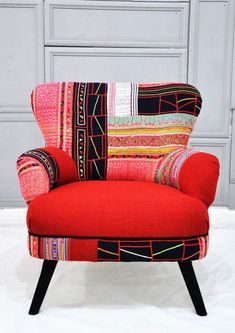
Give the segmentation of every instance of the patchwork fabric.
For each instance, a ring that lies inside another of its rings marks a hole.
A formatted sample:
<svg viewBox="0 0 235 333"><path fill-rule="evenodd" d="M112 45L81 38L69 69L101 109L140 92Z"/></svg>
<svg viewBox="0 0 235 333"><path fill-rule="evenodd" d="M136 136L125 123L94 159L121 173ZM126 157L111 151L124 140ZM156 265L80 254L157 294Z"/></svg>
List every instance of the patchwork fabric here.
<svg viewBox="0 0 235 333"><path fill-rule="evenodd" d="M101 83L74 83L74 93L73 97L74 101L73 116L73 131L72 146L73 148L72 155L78 167L79 180L96 179L106 179L107 161L107 126L106 122L107 116L107 84Z"/></svg>
<svg viewBox="0 0 235 333"><path fill-rule="evenodd" d="M182 261L200 259L206 256L208 245L208 236L204 236L188 239L176 239L136 240L98 240L98 261L172 261Z"/></svg>
<svg viewBox="0 0 235 333"><path fill-rule="evenodd" d="M196 116L199 114L201 106L201 100L198 95L198 91L193 87L189 85L183 84L171 84L146 86L142 84L138 90L138 115L146 115L176 113L183 113L190 114Z"/></svg>
<svg viewBox="0 0 235 333"><path fill-rule="evenodd" d="M49 238L45 237L42 239L41 237L37 237L29 235L28 238L28 246L30 254L34 257L40 258L41 254L43 259L52 260L69 260L69 254L68 256L69 249L70 239L64 238Z"/></svg>
<svg viewBox="0 0 235 333"><path fill-rule="evenodd" d="M59 148L51 147L30 150L20 156L17 161L17 169L20 182L21 192L27 204L33 199L39 195L47 193L54 188L61 185L78 180L77 171L77 167L71 157Z"/></svg>
<svg viewBox="0 0 235 333"><path fill-rule="evenodd" d="M17 166L18 176L20 180L21 187L21 191L24 198L26 198L26 202L29 202L33 198L38 195L49 192L52 188L56 186L59 178L59 170L56 162L53 156L49 152L38 149L34 150L30 150L20 156L17 162Z"/></svg>
<svg viewBox="0 0 235 333"><path fill-rule="evenodd" d="M137 116L138 114L138 85L134 83L108 83L108 94L107 98L108 98L107 104L108 114L110 116Z"/></svg>
<svg viewBox="0 0 235 333"><path fill-rule="evenodd" d="M171 239L86 239L82 239L70 237L58 238L60 237L42 237L29 234L28 239L29 252L33 257L50 260L99 261L111 261L118 262L141 261L153 262L164 261L182 261L202 259L206 256L208 248L208 235L198 237Z"/></svg>
<svg viewBox="0 0 235 333"><path fill-rule="evenodd" d="M73 133L72 129L73 121L73 104L74 100L73 96L74 90L74 83L70 82L66 83L62 82L63 83L50 83L37 86L31 95L32 108L45 140L47 146L57 147L67 152L72 157L72 141Z"/></svg>
<svg viewBox="0 0 235 333"><path fill-rule="evenodd" d="M67 152L75 160L78 170L79 180L106 179L112 179L157 181L163 178L155 175L157 170L162 163L163 158L173 151L186 147L195 122L201 107L201 96L197 89L191 85L174 83L160 84L110 83L63 82L61 83L49 83L37 86L32 93L32 101L33 109L45 139L47 146L55 146ZM174 184L170 180L168 184Z"/></svg>
<svg viewBox="0 0 235 333"><path fill-rule="evenodd" d="M36 163L34 161L30 164L26 163L26 164L22 163L25 157L27 158L28 157L36 160L41 164L43 165L44 169L47 173L49 180L50 189L54 187L57 183L59 178L59 170L56 162L53 156L48 152L44 150L37 149L31 150L30 150L22 154L19 159L19 166L21 164L21 168L20 166L18 170L19 174L20 174L28 172L31 167Z"/></svg>
<svg viewBox="0 0 235 333"><path fill-rule="evenodd" d="M155 181L158 183L165 185L172 186L176 188L179 188L179 173L184 162L188 157L196 153L198 153L199 152L193 149L176 149L170 153L163 159L160 162L157 169L156 170L155 177Z"/></svg>

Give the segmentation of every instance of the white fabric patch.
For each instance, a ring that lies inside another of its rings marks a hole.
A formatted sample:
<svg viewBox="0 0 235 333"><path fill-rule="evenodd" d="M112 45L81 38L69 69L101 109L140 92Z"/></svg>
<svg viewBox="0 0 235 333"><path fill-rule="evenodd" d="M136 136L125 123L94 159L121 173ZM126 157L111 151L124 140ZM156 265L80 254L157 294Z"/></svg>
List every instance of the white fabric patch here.
<svg viewBox="0 0 235 333"><path fill-rule="evenodd" d="M138 85L134 83L122 83L118 82L120 83L108 83L107 106L107 114L111 116L133 116L138 115Z"/></svg>

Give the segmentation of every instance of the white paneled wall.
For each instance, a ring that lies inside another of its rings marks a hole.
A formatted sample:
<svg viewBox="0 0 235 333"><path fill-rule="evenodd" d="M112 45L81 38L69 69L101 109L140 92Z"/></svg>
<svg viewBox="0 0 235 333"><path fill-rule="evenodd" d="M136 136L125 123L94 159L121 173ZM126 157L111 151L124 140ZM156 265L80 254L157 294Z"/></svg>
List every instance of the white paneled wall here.
<svg viewBox="0 0 235 333"><path fill-rule="evenodd" d="M22 0L18 1L4 1L0 0L0 157L0 206L18 206L24 204L21 197L16 172L16 159L22 152L34 146L40 146L42 143L40 136L38 127L35 123L31 110L30 101L31 88L36 84L44 81L44 57L43 16L43 2L34 0L28 1Z"/></svg>
<svg viewBox="0 0 235 333"><path fill-rule="evenodd" d="M0 157L0 206L18 206L23 204L20 194L15 169L15 162L18 155L29 148L34 148L42 145L42 140L30 110L30 94L33 87L39 82L68 80L81 81L121 81L150 82L171 81L188 82L197 86L202 93L203 101L203 108L190 144L201 150L210 152L218 156L221 162L221 173L216 200L216 204L235 207L235 123L232 112L235 108L235 58L233 51L235 0L164 0L160 1L150 0L109 1L79 0L28 0L4 1L0 0Z"/></svg>
<svg viewBox="0 0 235 333"><path fill-rule="evenodd" d="M142 2L134 1L45 1L46 15L46 45L75 46L100 46L145 47L187 47L189 2L185 1L177 2L173 1L167 2L152 2L146 1Z"/></svg>
<svg viewBox="0 0 235 333"><path fill-rule="evenodd" d="M185 49L166 49L150 48L146 49L134 48L98 48L56 47L46 47L46 81L59 81L63 80L88 81L116 81L120 82L127 81L139 82L143 81L147 82L156 81L178 81L185 82L187 79L187 53Z"/></svg>

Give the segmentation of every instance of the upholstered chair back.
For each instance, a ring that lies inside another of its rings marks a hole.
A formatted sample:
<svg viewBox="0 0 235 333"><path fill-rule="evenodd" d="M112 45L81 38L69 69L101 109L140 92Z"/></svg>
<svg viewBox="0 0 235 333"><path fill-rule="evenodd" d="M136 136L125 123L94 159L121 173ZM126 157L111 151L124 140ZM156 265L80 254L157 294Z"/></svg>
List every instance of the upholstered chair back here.
<svg viewBox="0 0 235 333"><path fill-rule="evenodd" d="M32 104L33 110L45 140L47 146L53 146L61 149L69 154L75 160L78 170L79 180L107 179L112 180L132 180L164 182L164 167L163 159L169 165L172 156L183 154L185 158L192 154L193 150L185 150L194 125L200 110L202 101L199 91L194 87L188 84L174 83L159 84L113 83L77 82L59 82L39 85L32 91ZM174 181L173 174L170 182ZM169 155L169 159L164 158Z"/></svg>

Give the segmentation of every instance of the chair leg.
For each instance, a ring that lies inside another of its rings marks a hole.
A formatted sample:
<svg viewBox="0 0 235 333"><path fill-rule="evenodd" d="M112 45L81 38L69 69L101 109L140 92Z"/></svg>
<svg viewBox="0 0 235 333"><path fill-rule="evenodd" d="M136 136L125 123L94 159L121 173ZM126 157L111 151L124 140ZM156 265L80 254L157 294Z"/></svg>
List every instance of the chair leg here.
<svg viewBox="0 0 235 333"><path fill-rule="evenodd" d="M206 316L207 314L206 310L201 293L199 287L196 276L194 271L193 266L191 261L186 261L184 262L178 262L180 269L182 274L189 293L194 306L197 314L201 316Z"/></svg>
<svg viewBox="0 0 235 333"><path fill-rule="evenodd" d="M37 285L33 298L29 311L29 315L34 315L38 314L39 311L45 296L52 277L57 264L57 261L51 260L44 260L41 272Z"/></svg>

